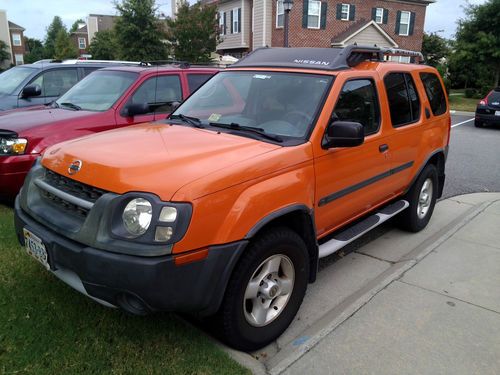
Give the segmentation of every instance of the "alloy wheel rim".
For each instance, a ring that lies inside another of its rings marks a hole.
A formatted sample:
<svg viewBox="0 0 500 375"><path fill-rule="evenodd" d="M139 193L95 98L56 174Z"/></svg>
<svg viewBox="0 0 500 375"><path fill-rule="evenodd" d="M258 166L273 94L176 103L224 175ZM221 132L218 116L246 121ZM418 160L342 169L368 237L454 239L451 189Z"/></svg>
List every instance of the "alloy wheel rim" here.
<svg viewBox="0 0 500 375"><path fill-rule="evenodd" d="M419 219L425 218L430 208L433 196L433 187L432 180L429 178L427 178L422 186L419 196L417 208L417 215Z"/></svg>
<svg viewBox="0 0 500 375"><path fill-rule="evenodd" d="M257 327L266 326L276 319L282 312L285 308L292 294L295 278L295 272L293 264L289 258L281 253L270 257L263 261L252 275L246 287L243 303L244 313L247 322L251 325Z"/></svg>

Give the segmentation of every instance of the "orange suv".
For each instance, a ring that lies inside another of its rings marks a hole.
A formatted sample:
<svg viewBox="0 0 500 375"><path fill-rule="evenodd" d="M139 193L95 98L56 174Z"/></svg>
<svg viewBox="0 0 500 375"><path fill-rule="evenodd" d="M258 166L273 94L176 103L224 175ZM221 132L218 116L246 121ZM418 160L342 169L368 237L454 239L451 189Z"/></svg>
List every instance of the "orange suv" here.
<svg viewBox="0 0 500 375"><path fill-rule="evenodd" d="M89 136L50 147L29 174L16 201L16 229L20 243L52 273L82 293L107 306L118 306L136 315L156 311L177 311L216 316L223 338L234 347L249 351L265 345L280 335L292 321L301 304L308 284L315 281L319 258L327 256L397 214L400 225L413 232L426 227L443 187L450 129L450 119L444 86L436 69L424 65L385 62L384 53L413 55L405 51L385 51L375 47L350 46L344 49L296 48L265 48L257 50L204 84L165 121L138 125Z"/></svg>

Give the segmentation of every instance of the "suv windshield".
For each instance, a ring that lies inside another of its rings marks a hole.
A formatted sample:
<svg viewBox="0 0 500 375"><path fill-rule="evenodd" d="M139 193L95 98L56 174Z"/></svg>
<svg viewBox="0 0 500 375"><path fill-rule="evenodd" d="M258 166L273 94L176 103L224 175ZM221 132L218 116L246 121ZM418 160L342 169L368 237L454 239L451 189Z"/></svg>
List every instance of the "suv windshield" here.
<svg viewBox="0 0 500 375"><path fill-rule="evenodd" d="M0 94L12 94L15 89L29 76L35 71L31 68L21 67L14 67L0 74Z"/></svg>
<svg viewBox="0 0 500 375"><path fill-rule="evenodd" d="M97 71L87 76L59 98L56 102L61 107L68 107L91 111L104 111L109 109L123 94L137 78L138 74L132 72L110 71Z"/></svg>
<svg viewBox="0 0 500 375"><path fill-rule="evenodd" d="M199 119L201 125L220 124L233 125L229 128L235 130L239 127L250 127L266 133L285 137L302 138L306 136L332 80L332 76L296 73L270 72L226 71L218 74L199 89L170 116L178 119L181 115Z"/></svg>

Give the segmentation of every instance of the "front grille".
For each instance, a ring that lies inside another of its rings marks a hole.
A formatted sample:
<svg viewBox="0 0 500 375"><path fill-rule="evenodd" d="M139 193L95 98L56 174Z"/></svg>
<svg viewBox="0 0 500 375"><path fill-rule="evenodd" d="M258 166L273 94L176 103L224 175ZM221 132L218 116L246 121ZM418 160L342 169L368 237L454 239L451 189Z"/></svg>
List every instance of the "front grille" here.
<svg viewBox="0 0 500 375"><path fill-rule="evenodd" d="M43 181L47 184L56 189L77 198L81 199L90 203L95 203L106 191L87 185L58 174L46 168ZM88 207L83 207L78 204L64 198L64 194L60 195L56 193L47 190L39 186L39 188L41 195L45 200L69 213L73 214L84 219L87 216L90 210Z"/></svg>

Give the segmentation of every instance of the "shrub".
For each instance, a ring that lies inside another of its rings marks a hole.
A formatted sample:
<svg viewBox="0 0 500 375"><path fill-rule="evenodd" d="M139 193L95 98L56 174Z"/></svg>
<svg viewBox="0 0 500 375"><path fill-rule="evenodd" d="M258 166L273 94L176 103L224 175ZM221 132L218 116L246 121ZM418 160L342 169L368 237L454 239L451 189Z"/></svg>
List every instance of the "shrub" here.
<svg viewBox="0 0 500 375"><path fill-rule="evenodd" d="M473 98L476 94L477 96L477 90L473 88L468 88L466 89L465 90L465 97L468 98Z"/></svg>

